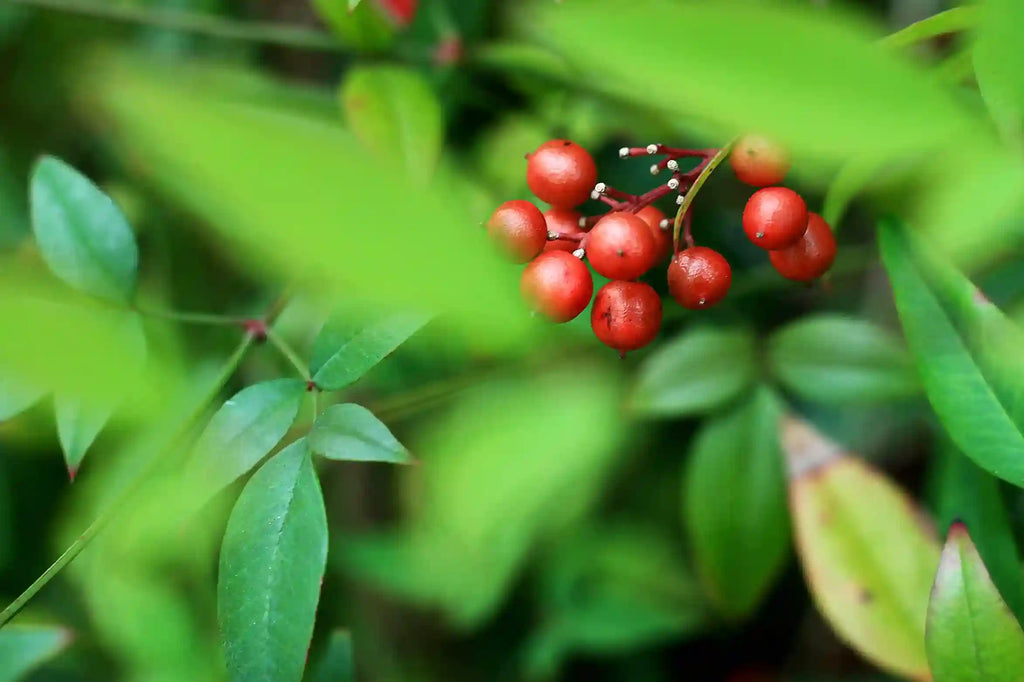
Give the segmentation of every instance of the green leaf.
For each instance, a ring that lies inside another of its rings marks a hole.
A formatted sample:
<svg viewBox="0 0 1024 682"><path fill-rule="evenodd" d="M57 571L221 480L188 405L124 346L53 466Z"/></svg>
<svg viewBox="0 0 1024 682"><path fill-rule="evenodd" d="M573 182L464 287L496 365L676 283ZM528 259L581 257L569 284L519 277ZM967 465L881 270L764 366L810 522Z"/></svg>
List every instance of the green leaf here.
<svg viewBox="0 0 1024 682"><path fill-rule="evenodd" d="M57 276L78 290L122 303L130 299L134 291L138 261L138 252L133 232L118 207L92 182L66 163L53 157L43 157L33 169L30 191L33 230L43 258Z"/></svg>
<svg viewBox="0 0 1024 682"><path fill-rule="evenodd" d="M782 412L778 399L768 388L758 389L750 400L733 411L708 421L696 437L687 464L683 481L684 524L691 539L699 576L707 588L708 596L722 614L731 619L741 619L753 612L781 570L788 555L790 533L783 456L780 448L778 427Z"/></svg>
<svg viewBox="0 0 1024 682"><path fill-rule="evenodd" d="M0 682L17 682L33 670L55 656L67 647L72 641L71 633L67 629L59 627L6 625L0 632Z"/></svg>
<svg viewBox="0 0 1024 682"><path fill-rule="evenodd" d="M196 478L197 484L212 491L219 490L250 470L282 440L296 419L306 391L305 382L295 379L278 379L249 386L228 400L214 415L197 443L191 466L191 472Z"/></svg>
<svg viewBox="0 0 1024 682"><path fill-rule="evenodd" d="M371 3L358 2L353 6L353 0L313 0L312 6L332 31L345 43L364 50L380 50L387 47L393 41L394 31L382 13Z"/></svg>
<svg viewBox="0 0 1024 682"><path fill-rule="evenodd" d="M348 8L351 13L354 10L361 4L362 0L348 0Z"/></svg>
<svg viewBox="0 0 1024 682"><path fill-rule="evenodd" d="M391 353L427 323L429 317L417 314L396 314L381 318L357 330L348 322L333 321L325 325L314 344L311 365L314 382L323 390L338 390L356 381Z"/></svg>
<svg viewBox="0 0 1024 682"><path fill-rule="evenodd" d="M319 416L309 436L309 446L311 451L331 459L343 461L374 461L407 464L413 460L407 451L395 438L386 426L364 407L354 404L332 405Z"/></svg>
<svg viewBox="0 0 1024 682"><path fill-rule="evenodd" d="M932 528L910 497L892 482L858 458L845 455L840 446L825 438L806 423L790 417L783 424L782 441L789 468L789 498L797 549L808 586L820 611L841 638L874 664L891 673L913 678L928 678L928 668L924 645L925 625L929 594L941 550Z"/></svg>
<svg viewBox="0 0 1024 682"><path fill-rule="evenodd" d="M1022 343L1020 331L958 271L931 255L910 231L891 218L879 224L879 237L883 260L893 286L896 305L910 349L915 358L926 393L938 417L958 448L985 470L1016 485L1024 485L1024 433L1024 401L1019 400L1024 382L1024 368L1018 360Z"/></svg>
<svg viewBox="0 0 1024 682"><path fill-rule="evenodd" d="M974 27L977 22L977 7L954 7L915 22L879 41L886 47L897 49L904 48L939 36L960 31Z"/></svg>
<svg viewBox="0 0 1024 682"><path fill-rule="evenodd" d="M347 122L361 142L374 153L388 157L403 167L408 177L414 182L424 185L432 175L440 157L443 132L443 114L440 103L429 82L418 72L396 66L361 66L348 71L340 95Z"/></svg>
<svg viewBox="0 0 1024 682"><path fill-rule="evenodd" d="M473 51L471 57L473 65L491 70L499 74L520 73L535 77L545 78L553 80L570 80L575 72L561 55L548 49L528 43L510 42L499 42L484 45Z"/></svg>
<svg viewBox="0 0 1024 682"><path fill-rule="evenodd" d="M787 390L806 400L834 404L863 404L910 398L920 393L920 384L912 359L898 339L885 330L868 321L841 315L827 313L802 318L779 329L771 336L768 346L768 362L771 370Z"/></svg>
<svg viewBox="0 0 1024 682"><path fill-rule="evenodd" d="M218 586L218 614L227 667L231 678L237 682L297 682L301 679L314 624L327 555L327 522L322 496L305 440L300 440L267 461L247 483L229 518L221 550Z"/></svg>
<svg viewBox="0 0 1024 682"><path fill-rule="evenodd" d="M5 377L0 377L0 422L11 419L27 409L37 402L46 394L46 390L26 383L22 381Z"/></svg>
<svg viewBox="0 0 1024 682"><path fill-rule="evenodd" d="M330 636L326 651L313 669L309 677L309 682L355 682L355 670L352 637L348 630L333 630Z"/></svg>
<svg viewBox="0 0 1024 682"><path fill-rule="evenodd" d="M660 347L642 365L630 402L631 409L640 414L650 416L686 416L711 412L736 399L755 381L757 373L756 343L752 334L745 329L705 328L691 329Z"/></svg>
<svg viewBox="0 0 1024 682"><path fill-rule="evenodd" d="M981 7L981 15L975 35L974 56L975 74L983 97L996 122L1004 133L1020 143L1024 121L1024 76L1021 71L1024 64L1020 50L1021 43L1024 39L1024 6L1016 0L986 0Z"/></svg>
<svg viewBox="0 0 1024 682"><path fill-rule="evenodd" d="M1000 596L963 523L954 523L950 528L937 573L928 610L926 641L928 656L935 682L999 682L1024 679L1024 632Z"/></svg>

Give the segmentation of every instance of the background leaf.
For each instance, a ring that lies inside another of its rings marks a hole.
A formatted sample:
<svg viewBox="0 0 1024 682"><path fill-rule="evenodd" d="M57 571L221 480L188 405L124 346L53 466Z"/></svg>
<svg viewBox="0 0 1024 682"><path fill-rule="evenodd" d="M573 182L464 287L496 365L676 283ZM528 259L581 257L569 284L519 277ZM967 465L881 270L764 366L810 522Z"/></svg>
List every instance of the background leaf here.
<svg viewBox="0 0 1024 682"><path fill-rule="evenodd" d="M0 633L0 682L18 682L28 673L56 655L71 643L71 633L63 627L8 625Z"/></svg>
<svg viewBox="0 0 1024 682"><path fill-rule="evenodd" d="M346 461L373 461L399 463L408 463L412 461L406 449L397 441L388 428L364 407L354 404L340 404L329 407L318 418L308 438L311 451L331 459Z"/></svg>
<svg viewBox="0 0 1024 682"><path fill-rule="evenodd" d="M350 632L345 630L334 630L330 635L326 649L308 677L309 682L355 682L355 668L352 638Z"/></svg>
<svg viewBox="0 0 1024 682"><path fill-rule="evenodd" d="M235 682L297 682L301 679L315 618L327 554L327 523L322 496L305 441L301 440L290 446L264 464L247 484L231 513L221 551L218 585L218 612L228 671Z"/></svg>
<svg viewBox="0 0 1024 682"><path fill-rule="evenodd" d="M356 381L396 349L411 336L426 324L429 318L424 315L406 313L389 315L358 328L349 321L331 321L326 324L314 344L311 365L314 382L324 390L338 390Z"/></svg>
<svg viewBox="0 0 1024 682"><path fill-rule="evenodd" d="M1005 134L1020 143L1024 116L1024 76L1021 71L1022 63L1020 52L1021 42L1024 38L1024 6L1014 0L986 0L981 6L979 20L975 35L974 56L975 72L979 88L992 115Z"/></svg>
<svg viewBox="0 0 1024 682"><path fill-rule="evenodd" d="M22 412L30 407L44 396L46 391L21 382L4 377L0 377L0 422L8 420Z"/></svg>
<svg viewBox="0 0 1024 682"><path fill-rule="evenodd" d="M120 210L99 188L69 165L53 157L43 157L35 166L31 181L31 205L33 230L43 258L56 275L73 287L87 293L120 302L128 302L134 290L138 260L138 251L132 231Z"/></svg>

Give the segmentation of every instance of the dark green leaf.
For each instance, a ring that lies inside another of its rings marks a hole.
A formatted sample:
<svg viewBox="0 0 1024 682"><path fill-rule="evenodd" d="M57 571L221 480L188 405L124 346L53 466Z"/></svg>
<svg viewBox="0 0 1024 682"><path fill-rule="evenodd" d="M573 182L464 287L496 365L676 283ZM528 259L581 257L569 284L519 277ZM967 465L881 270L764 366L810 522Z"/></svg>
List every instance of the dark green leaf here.
<svg viewBox="0 0 1024 682"><path fill-rule="evenodd" d="M972 283L950 265L935 258L911 232L891 218L880 225L879 236L883 259L893 286L896 304L910 349L915 357L924 388L933 407L943 425L961 451L990 473L1018 485L1024 485L1024 433L1024 401L1019 399L1024 382L1024 366L1019 361L1020 348L1024 346L1020 332Z"/></svg>
<svg viewBox="0 0 1024 682"><path fill-rule="evenodd" d="M780 571L788 555L789 525L783 455L780 448L778 427L782 412L778 399L768 388L759 388L748 402L734 410L707 422L694 441L683 479L684 523L692 542L699 575L706 586L708 595L722 614L731 619L743 618L754 610Z"/></svg>
<svg viewBox="0 0 1024 682"><path fill-rule="evenodd" d="M28 385L24 381L6 378L0 378L0 422L8 420L22 412L30 407L45 395L46 390Z"/></svg>
<svg viewBox="0 0 1024 682"><path fill-rule="evenodd" d="M309 682L355 682L355 670L352 637L347 630L334 630L331 634L326 650L309 677Z"/></svg>
<svg viewBox="0 0 1024 682"><path fill-rule="evenodd" d="M296 418L306 392L305 381L289 379L279 379L261 383L245 388L230 399L214 414L196 446L196 451L191 464L191 471L196 477L197 484L212 491L219 490L247 472L274 448L287 433Z"/></svg>
<svg viewBox="0 0 1024 682"><path fill-rule="evenodd" d="M682 416L708 413L725 405L736 398L754 382L757 372L756 346L754 337L744 329L696 328L682 334L655 351L643 364L630 403L631 408L640 414L652 416Z"/></svg>
<svg viewBox="0 0 1024 682"><path fill-rule="evenodd" d="M345 461L371 461L401 463L408 463L412 461L407 451L395 438L386 426L364 407L354 404L332 405L319 416L309 436L309 446L311 451L331 459Z"/></svg>
<svg viewBox="0 0 1024 682"><path fill-rule="evenodd" d="M803 399L826 403L849 404L872 403L911 397L920 392L920 383L911 358L898 339L885 330L865 320L827 313L803 318L780 329L773 334L768 344L768 360L772 371L785 387Z"/></svg>
<svg viewBox="0 0 1024 682"><path fill-rule="evenodd" d="M64 628L56 627L7 625L0 632L0 682L18 682L28 673L56 655L71 643L71 633Z"/></svg>
<svg viewBox="0 0 1024 682"><path fill-rule="evenodd" d="M56 275L73 287L87 293L120 302L128 301L134 291L138 261L138 253L133 232L118 207L89 180L61 160L51 157L43 157L34 168L30 187L33 230L43 258Z"/></svg>
<svg viewBox="0 0 1024 682"><path fill-rule="evenodd" d="M1024 5L1017 0L986 0L981 7L974 49L975 72L979 87L989 109L1000 128L1010 137L1020 141L1024 122L1024 62L1020 50L1024 35Z"/></svg>
<svg viewBox="0 0 1024 682"><path fill-rule="evenodd" d="M967 527L960 522L951 526L942 554L929 605L926 634L926 648L935 682L1006 682L1024 679L1024 632L1000 596L971 540Z"/></svg>
<svg viewBox="0 0 1024 682"><path fill-rule="evenodd" d="M301 680L314 623L327 554L327 523L322 496L305 440L300 440L266 462L248 482L231 513L221 549L218 585L218 613L228 672L235 682L297 682Z"/></svg>
<svg viewBox="0 0 1024 682"><path fill-rule="evenodd" d="M415 314L397 314L382 318L356 331L346 322L330 322L324 327L314 345L311 366L316 384L324 390L337 390L355 382L426 324L428 316Z"/></svg>

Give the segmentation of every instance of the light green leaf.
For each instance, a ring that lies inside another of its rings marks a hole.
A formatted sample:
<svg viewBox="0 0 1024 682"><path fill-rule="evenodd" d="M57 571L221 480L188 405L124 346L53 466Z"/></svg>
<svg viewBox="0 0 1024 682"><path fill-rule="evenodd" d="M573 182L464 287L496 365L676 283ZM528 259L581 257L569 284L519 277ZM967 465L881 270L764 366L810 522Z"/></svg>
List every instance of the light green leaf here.
<svg viewBox="0 0 1024 682"><path fill-rule="evenodd" d="M752 613L781 570L788 555L789 528L783 455L780 448L778 427L782 412L778 399L763 386L745 404L726 414L709 420L698 433L688 460L683 481L683 519L692 543L699 576L707 588L708 596L722 614L731 619L743 618Z"/></svg>
<svg viewBox="0 0 1024 682"><path fill-rule="evenodd" d="M219 490L250 470L282 440L296 419L306 391L305 382L295 379L279 379L264 382L247 387L228 400L213 416L197 443L190 468L198 484L212 492Z"/></svg>
<svg viewBox="0 0 1024 682"><path fill-rule="evenodd" d="M348 8L350 12L354 10L361 4L362 0L348 0Z"/></svg>
<svg viewBox="0 0 1024 682"><path fill-rule="evenodd" d="M974 49L974 65L979 88L994 119L1005 134L1018 143L1022 142L1021 135L1024 122L1024 62L1020 49L1024 36L1024 6L1016 0L987 0L981 5Z"/></svg>
<svg viewBox="0 0 1024 682"><path fill-rule="evenodd" d="M497 42L482 46L474 51L471 56L472 63L476 66L492 70L498 74L519 73L554 80L570 80L575 73L565 59L557 53L539 46L527 43L511 42Z"/></svg>
<svg viewBox="0 0 1024 682"><path fill-rule="evenodd" d="M361 66L349 71L340 93L342 105L349 126L364 145L375 153L390 158L405 169L408 178L418 184L425 184L431 176L440 157L443 132L443 114L440 103L430 84L420 73L406 68L391 66Z"/></svg>
<svg viewBox="0 0 1024 682"><path fill-rule="evenodd" d="M910 349L915 358L926 393L942 424L961 451L990 473L1018 485L1024 485L1024 433L1024 401L1020 400L1024 377L1024 367L1019 361L1019 349L1024 346L1020 331L964 276L948 264L934 257L906 227L891 219L880 223L879 237L883 260L893 286L896 304Z"/></svg>
<svg viewBox="0 0 1024 682"><path fill-rule="evenodd" d="M978 19L977 7L963 6L943 11L915 22L896 32L887 36L880 43L886 47L896 49L904 48L945 34L953 33L974 27Z"/></svg>
<svg viewBox="0 0 1024 682"><path fill-rule="evenodd" d="M335 630L331 632L326 651L313 669L309 677L309 682L355 682L355 669L352 636L347 630Z"/></svg>
<svg viewBox="0 0 1024 682"><path fill-rule="evenodd" d="M55 656L67 647L72 640L71 633L62 627L9 625L0 630L0 682L16 682L33 670Z"/></svg>
<svg viewBox="0 0 1024 682"><path fill-rule="evenodd" d="M339 320L327 322L314 344L311 365L314 382L323 390L338 390L356 381L391 353L427 323L429 317L417 314L396 314L381 318L357 329L349 321Z"/></svg>
<svg viewBox="0 0 1024 682"><path fill-rule="evenodd" d="M218 613L227 669L234 682L297 682L301 680L314 624L327 555L327 521L321 492L305 441L300 440L279 453L262 466L246 485L229 518L221 551L218 584Z"/></svg>
<svg viewBox="0 0 1024 682"><path fill-rule="evenodd" d="M929 593L941 551L933 530L909 496L881 474L856 457L849 456L805 422L789 417L782 426L782 441L789 467L789 498L797 549L807 583L820 611L843 640L876 665L889 672L916 679L928 677L924 640Z"/></svg>
<svg viewBox="0 0 1024 682"><path fill-rule="evenodd" d="M0 381L0 422L11 419L27 409L40 400L46 393L45 389L38 388L21 381L3 377Z"/></svg>
<svg viewBox="0 0 1024 682"><path fill-rule="evenodd" d="M311 451L331 459L345 461L375 461L407 464L413 461L406 449L397 441L388 428L364 407L354 404L332 405L319 416L309 436L309 446Z"/></svg>
<svg viewBox="0 0 1024 682"><path fill-rule="evenodd" d="M630 402L630 407L639 414L651 416L683 416L708 413L733 401L754 382L757 372L756 342L752 334L745 329L698 327L687 331L656 350L642 365Z"/></svg>
<svg viewBox="0 0 1024 682"><path fill-rule="evenodd" d="M84 292L123 303L130 299L134 291L138 261L138 251L132 231L120 210L99 188L69 165L53 157L43 157L33 169L30 191L33 230L43 258L56 275L73 287Z"/></svg>
<svg viewBox="0 0 1024 682"><path fill-rule="evenodd" d="M920 383L911 358L898 339L885 330L865 320L834 314L827 313L802 318L777 330L770 338L768 346L768 360L771 370L786 388L805 400L836 404L863 404L910 398L920 393Z"/></svg>
<svg viewBox="0 0 1024 682"><path fill-rule="evenodd" d="M359 49L370 50L380 50L387 47L393 41L394 31L382 13L378 11L374 4L356 1L356 5L352 4L354 0L313 0L312 6L332 31L344 43Z"/></svg>
<svg viewBox="0 0 1024 682"><path fill-rule="evenodd" d="M992 582L964 524L958 522L951 526L942 554L929 605L926 638L928 656L935 682L1019 682L1024 679L1024 633Z"/></svg>

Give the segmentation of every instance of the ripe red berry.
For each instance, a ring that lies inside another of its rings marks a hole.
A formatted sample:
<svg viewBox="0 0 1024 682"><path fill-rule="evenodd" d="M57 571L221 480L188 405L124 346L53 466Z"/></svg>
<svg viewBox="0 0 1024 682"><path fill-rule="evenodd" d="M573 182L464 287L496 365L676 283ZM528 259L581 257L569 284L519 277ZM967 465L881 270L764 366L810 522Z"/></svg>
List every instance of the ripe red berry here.
<svg viewBox="0 0 1024 682"><path fill-rule="evenodd" d="M744 210L742 221L744 230L751 241L760 247L769 250L783 249L797 242L807 229L808 213L804 200L793 190L783 187L769 187L757 191L749 199Z"/></svg>
<svg viewBox="0 0 1024 682"><path fill-rule="evenodd" d="M488 235L517 263L525 263L541 252L547 241L547 229L544 217L540 210L530 202L522 200L504 202L492 215L487 224Z"/></svg>
<svg viewBox="0 0 1024 682"><path fill-rule="evenodd" d="M789 156L786 150L769 139L757 134L747 134L737 140L730 155L730 163L738 179L747 184L757 187L763 187L780 184L786 176L790 166Z"/></svg>
<svg viewBox="0 0 1024 682"><path fill-rule="evenodd" d="M564 251L549 251L541 254L524 269L520 283L520 290L523 297L533 308L555 322L566 322L578 316L587 306L593 293L593 280L589 269L580 259Z"/></svg>
<svg viewBox="0 0 1024 682"><path fill-rule="evenodd" d="M632 213L616 212L601 218L587 236L584 245L588 259L597 272L611 279L631 280L641 276L655 264L657 253L657 244L646 222Z"/></svg>
<svg viewBox="0 0 1024 682"><path fill-rule="evenodd" d="M591 315L591 322L594 333L602 343L623 353L627 351L638 349L648 344L656 337L662 322L662 306L659 296L649 285L639 282L613 281L600 288L594 300Z"/></svg>
<svg viewBox="0 0 1024 682"><path fill-rule="evenodd" d="M795 244L785 249L769 252L770 262L782 276L792 280L804 282L814 280L828 271L834 261L837 249L836 242L831 228L821 216L812 212L810 214L808 227L803 237Z"/></svg>
<svg viewBox="0 0 1024 682"><path fill-rule="evenodd" d="M573 208L587 201L597 181L597 170L595 162L586 150L574 142L559 139L544 143L532 154L527 155L527 182L532 192L539 198L555 207L564 208Z"/></svg>
<svg viewBox="0 0 1024 682"><path fill-rule="evenodd" d="M666 217L664 213L652 205L649 205L636 213L637 217L641 218L649 227L656 244L656 252L655 262L660 261L668 256L672 248L672 234L671 227L666 228L662 228L662 222Z"/></svg>
<svg viewBox="0 0 1024 682"><path fill-rule="evenodd" d="M580 213L572 209L553 208L543 213L548 231L582 237L585 233L579 226ZM549 240L545 246L543 251L559 251L572 252L579 248L579 242L570 240Z"/></svg>
<svg viewBox="0 0 1024 682"><path fill-rule="evenodd" d="M713 305L726 296L731 284L731 268L723 256L710 248L695 246L678 253L668 266L668 284L670 293L677 302L685 308L695 310L705 308Z"/></svg>

